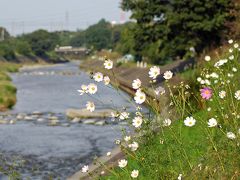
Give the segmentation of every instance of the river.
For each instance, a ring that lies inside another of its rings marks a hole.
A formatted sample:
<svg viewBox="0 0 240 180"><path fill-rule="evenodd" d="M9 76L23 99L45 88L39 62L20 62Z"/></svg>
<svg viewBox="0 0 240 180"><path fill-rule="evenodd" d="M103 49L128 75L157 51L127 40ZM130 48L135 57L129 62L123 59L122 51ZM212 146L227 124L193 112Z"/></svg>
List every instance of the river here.
<svg viewBox="0 0 240 180"><path fill-rule="evenodd" d="M0 124L0 166L7 168L11 167L21 174L21 179L47 179L51 177L54 179L64 179L80 169L83 165L91 162L95 156L103 155L109 151L114 147L114 140L121 137L120 129L125 126L124 124L112 123L102 126L79 123L69 121L65 115L66 109L73 108L79 109L85 107L86 101L90 100L95 101L97 109L103 109L112 107L117 108L123 108L124 104L130 109L134 108L116 91L99 83L99 89L97 97L100 101L96 101L88 96L80 96L77 90L80 89L81 84L87 84L93 81L88 75L79 69L79 61L63 64L59 64L53 66L21 70L19 73L11 74L12 79L17 88L17 102L13 110L0 114L0 119L13 123ZM53 120L58 122L52 126L49 122ZM0 179L7 179L6 176L0 174ZM109 118L107 122L112 122Z"/></svg>

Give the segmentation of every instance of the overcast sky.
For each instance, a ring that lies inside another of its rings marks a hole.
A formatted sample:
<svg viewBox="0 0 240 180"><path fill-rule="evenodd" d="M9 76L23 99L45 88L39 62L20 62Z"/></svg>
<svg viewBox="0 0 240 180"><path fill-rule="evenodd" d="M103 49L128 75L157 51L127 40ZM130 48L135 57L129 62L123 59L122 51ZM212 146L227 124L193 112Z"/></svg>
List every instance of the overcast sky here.
<svg viewBox="0 0 240 180"><path fill-rule="evenodd" d="M102 17L109 21L115 21L119 22L128 20L129 14L121 12L120 5L121 0L0 0L0 26L6 27L9 32L14 35L29 32L41 28L46 29L51 31L58 30L66 29L70 30L83 29L94 23L98 22Z"/></svg>

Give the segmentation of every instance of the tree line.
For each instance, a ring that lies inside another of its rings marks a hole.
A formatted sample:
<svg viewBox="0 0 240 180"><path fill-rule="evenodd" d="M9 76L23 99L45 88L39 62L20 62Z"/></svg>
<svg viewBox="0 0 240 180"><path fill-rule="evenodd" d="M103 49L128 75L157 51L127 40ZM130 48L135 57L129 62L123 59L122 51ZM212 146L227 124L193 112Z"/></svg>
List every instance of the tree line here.
<svg viewBox="0 0 240 180"><path fill-rule="evenodd" d="M64 46L85 47L94 51L98 51L102 49L111 49L122 54L132 54L140 61L144 58L150 62L156 64L163 64L178 58L185 59L194 54L201 54L205 49L211 48L217 46L228 39L231 35L232 38L239 39L240 35L240 18L239 0L176 0L172 1L168 0L123 0L121 6L123 10L132 12L131 21L124 24L112 24L103 19L84 30L80 30L73 32L69 31L53 32L49 32L45 30L38 30L34 32L22 35L15 38L11 37L7 31L5 40L0 42L0 55L6 59L13 59L16 55L21 54L27 56L37 56L55 58L54 49L57 46Z"/></svg>

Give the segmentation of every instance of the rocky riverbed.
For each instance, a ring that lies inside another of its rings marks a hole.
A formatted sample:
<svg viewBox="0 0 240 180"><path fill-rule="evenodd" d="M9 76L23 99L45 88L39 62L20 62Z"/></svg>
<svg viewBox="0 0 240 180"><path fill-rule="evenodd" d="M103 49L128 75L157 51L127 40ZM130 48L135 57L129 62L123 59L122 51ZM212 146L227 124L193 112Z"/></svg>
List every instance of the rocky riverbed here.
<svg viewBox="0 0 240 180"><path fill-rule="evenodd" d="M26 69L11 75L12 79L18 90L17 95L17 103L13 110L0 114L0 171L11 169L21 174L21 179L47 179L51 177L54 179L65 179L80 169L83 165L92 162L94 157L102 155L111 150L114 146L114 140L121 137L121 129L125 127L125 123L121 124L112 121L111 118L97 119L82 119L78 118L68 119L65 114L67 109L84 109L86 101L90 100L95 101L95 99L87 96L79 96L77 90L83 84L87 84L94 81L87 76L87 74L79 70L79 62L73 62L64 64L40 68ZM121 96L121 92L117 92L110 87L99 84L99 91L97 95L96 109L118 109L127 108L129 111L135 109L127 100ZM7 179L6 175L0 174L0 179ZM124 97L128 96L123 93Z"/></svg>

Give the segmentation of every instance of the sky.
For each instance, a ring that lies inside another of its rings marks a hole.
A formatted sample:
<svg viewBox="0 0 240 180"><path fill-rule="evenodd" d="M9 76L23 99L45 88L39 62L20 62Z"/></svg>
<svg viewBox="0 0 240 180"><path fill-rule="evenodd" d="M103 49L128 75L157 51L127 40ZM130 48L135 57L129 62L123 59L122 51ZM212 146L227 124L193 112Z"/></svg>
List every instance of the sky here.
<svg viewBox="0 0 240 180"><path fill-rule="evenodd" d="M110 22L114 21L119 22L127 21L129 18L129 13L124 13L120 8L120 4L121 0L0 0L0 26L6 27L8 31L12 35L19 35L19 34L31 32L37 29L46 29L50 31L63 30L71 30L84 29L93 24L97 22L102 18L104 18Z"/></svg>

